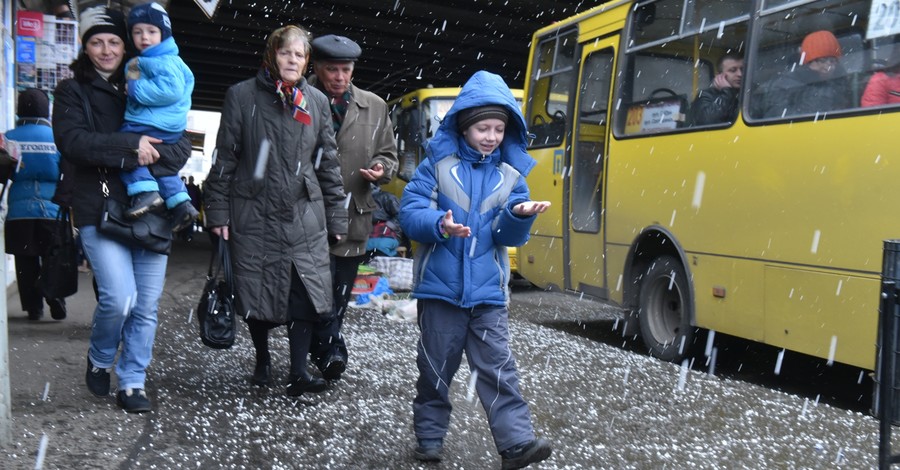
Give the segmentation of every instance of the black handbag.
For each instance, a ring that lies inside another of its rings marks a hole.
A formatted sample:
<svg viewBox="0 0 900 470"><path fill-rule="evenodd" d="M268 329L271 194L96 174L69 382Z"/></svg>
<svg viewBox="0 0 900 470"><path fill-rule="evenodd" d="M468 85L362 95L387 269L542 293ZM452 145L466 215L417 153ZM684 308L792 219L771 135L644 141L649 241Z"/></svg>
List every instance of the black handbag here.
<svg viewBox="0 0 900 470"><path fill-rule="evenodd" d="M171 221L164 216L153 211L149 212L137 219L130 219L124 215L128 208L125 204L109 197L105 172L101 170L101 185L104 195L104 206L98 230L105 235L118 239L124 243L136 245L153 252L168 255L171 249L171 243L173 238Z"/></svg>
<svg viewBox="0 0 900 470"><path fill-rule="evenodd" d="M197 312L201 341L206 345L215 349L228 349L233 345L236 333L236 324L234 288L231 263L227 240L218 239L218 251L213 253L210 263L207 279L198 307ZM219 266L224 276L219 279Z"/></svg>
<svg viewBox="0 0 900 470"><path fill-rule="evenodd" d="M47 251L42 260L40 279L40 284L45 298L54 299L64 298L76 294L78 287L78 270L77 249L73 226L69 208L60 206L59 211Z"/></svg>

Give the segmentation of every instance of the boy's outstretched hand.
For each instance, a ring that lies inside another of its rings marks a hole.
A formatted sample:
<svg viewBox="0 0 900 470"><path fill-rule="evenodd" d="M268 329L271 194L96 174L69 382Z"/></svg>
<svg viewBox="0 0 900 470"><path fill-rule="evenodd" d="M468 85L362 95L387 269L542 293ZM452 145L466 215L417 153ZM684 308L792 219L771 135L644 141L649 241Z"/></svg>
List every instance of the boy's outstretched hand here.
<svg viewBox="0 0 900 470"><path fill-rule="evenodd" d="M548 201L528 201L515 205L512 210L513 213L519 216L529 216L545 212L550 207L551 203Z"/></svg>
<svg viewBox="0 0 900 470"><path fill-rule="evenodd" d="M471 235L471 229L468 227L454 222L452 216L452 210L448 210L445 215L442 221L442 226L444 231L451 236L466 238Z"/></svg>

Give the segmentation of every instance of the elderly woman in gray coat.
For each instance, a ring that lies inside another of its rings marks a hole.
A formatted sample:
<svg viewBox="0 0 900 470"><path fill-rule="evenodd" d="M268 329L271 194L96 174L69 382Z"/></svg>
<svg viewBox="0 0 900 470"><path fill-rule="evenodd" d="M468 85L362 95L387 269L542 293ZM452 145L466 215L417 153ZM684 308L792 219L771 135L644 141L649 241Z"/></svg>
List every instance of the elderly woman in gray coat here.
<svg viewBox="0 0 900 470"><path fill-rule="evenodd" d="M310 376L306 369L313 324L323 316L331 315L332 302L328 247L330 241L340 240L347 232L347 212L329 106L323 94L307 84L303 76L310 50L309 34L298 26L285 26L274 31L268 39L262 66L256 77L232 86L226 95L217 142L215 160L206 182L208 194L205 203L207 226L231 246L238 312L245 316L256 352L256 367L250 382L262 386L269 385L271 361L268 345L268 330L286 323L290 342L290 371L287 395L293 396L324 391L326 384L324 380Z"/></svg>

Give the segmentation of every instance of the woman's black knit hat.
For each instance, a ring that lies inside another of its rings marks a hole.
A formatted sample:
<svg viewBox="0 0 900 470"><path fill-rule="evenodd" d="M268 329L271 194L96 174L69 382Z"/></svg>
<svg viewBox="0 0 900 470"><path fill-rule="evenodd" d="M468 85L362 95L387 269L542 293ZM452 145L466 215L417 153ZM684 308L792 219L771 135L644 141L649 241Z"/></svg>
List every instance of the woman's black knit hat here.
<svg viewBox="0 0 900 470"><path fill-rule="evenodd" d="M101 33L110 33L119 36L126 44L128 36L125 18L121 12L107 8L105 5L98 6L87 8L79 14L80 20L79 29L82 35L82 47L84 47L92 36Z"/></svg>

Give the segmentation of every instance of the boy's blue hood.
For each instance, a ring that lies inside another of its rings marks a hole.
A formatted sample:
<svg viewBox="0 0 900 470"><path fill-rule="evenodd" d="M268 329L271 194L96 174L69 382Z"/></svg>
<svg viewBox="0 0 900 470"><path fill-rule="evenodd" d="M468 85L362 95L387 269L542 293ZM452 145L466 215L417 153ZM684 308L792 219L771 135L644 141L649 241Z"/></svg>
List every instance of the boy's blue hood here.
<svg viewBox="0 0 900 470"><path fill-rule="evenodd" d="M426 156L434 162L458 152L458 138L460 134L457 129L457 113L464 109L488 105L500 105L506 107L510 117L503 141L500 146L501 156L500 160L512 166L522 175L526 176L537 162L526 153L527 131L524 117L509 88L500 76L484 71L477 71L464 85L451 108L444 117L435 135L428 143L426 149Z"/></svg>

